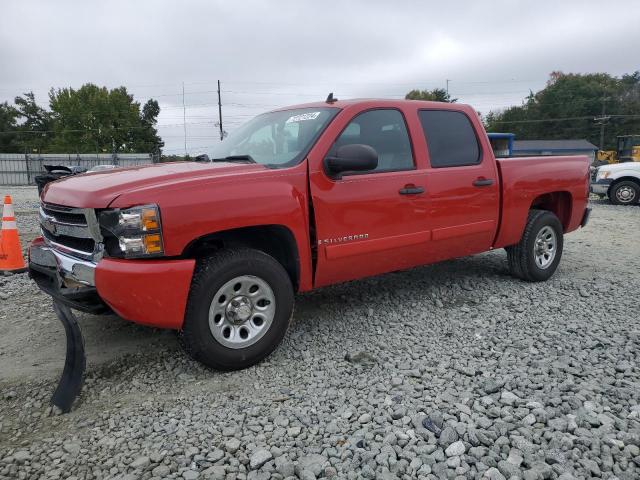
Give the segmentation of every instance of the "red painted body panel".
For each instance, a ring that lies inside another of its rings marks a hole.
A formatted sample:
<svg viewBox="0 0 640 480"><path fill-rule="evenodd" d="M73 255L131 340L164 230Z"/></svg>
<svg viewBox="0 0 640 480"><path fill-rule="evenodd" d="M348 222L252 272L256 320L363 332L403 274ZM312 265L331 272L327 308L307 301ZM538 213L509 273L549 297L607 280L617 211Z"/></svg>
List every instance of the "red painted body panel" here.
<svg viewBox="0 0 640 480"><path fill-rule="evenodd" d="M189 244L200 237L217 232L250 226L269 225L280 225L289 229L295 238L300 259L300 275L299 290L304 291L312 288L311 260L307 195L307 180L306 162L288 169L274 170L254 165L238 165L238 173L221 176L211 175L142 188L122 193L109 206L123 208L146 203L158 203L161 214L165 254L171 256L181 256Z"/></svg>
<svg viewBox="0 0 640 480"><path fill-rule="evenodd" d="M580 225L588 200L589 170L589 159L585 156L566 156L562 157L529 157L497 159L502 179L502 219L499 233L493 247L498 248L515 244L520 240L526 222L528 211L538 197L551 192L565 192L570 200L567 218L561 218L566 233L576 230Z"/></svg>
<svg viewBox="0 0 640 480"><path fill-rule="evenodd" d="M347 104L327 129L309 155L310 183L318 240L331 239L337 236L367 234L367 240L357 240L343 246L320 243L315 280L315 287L489 250L495 237L499 219L500 193L498 173L491 149L475 111L469 106L430 102L374 100ZM413 148L415 170L346 176L339 180L328 178L323 167L323 160L338 135L358 113L375 108L391 108L399 110L404 115ZM473 166L435 169L430 167L428 150L418 115L420 109L456 110L465 113L477 131L484 154L481 164ZM425 187L425 193L409 197L399 195L398 190L409 184ZM477 178L490 178L494 180L493 186L479 188L472 185ZM378 248L388 244L390 248Z"/></svg>
<svg viewBox="0 0 640 480"><path fill-rule="evenodd" d="M46 202L84 208L124 208L153 202L160 206L165 255L183 259L189 244L203 236L232 229L275 224L289 229L296 241L299 258L299 291L511 245L519 242L531 205L538 203L559 208L566 233L578 228L587 204L588 164L586 157L538 157L495 160L490 144L474 108L465 105L401 100L353 100L333 103L340 110L319 138L305 160L295 167L271 170L260 165L180 163L131 168L72 177L49 184L42 197ZM181 328L195 260L101 260L96 271L96 286L101 297L122 317L141 323L162 327ZM403 113L412 145L415 165L414 170L344 176L340 181L329 178L322 167L325 156L343 129L360 112L381 108L393 108ZM432 168L418 113L419 109L455 110L466 113L476 131L483 154L481 164L461 167ZM408 186L423 186L425 193L399 196L399 190ZM478 187L472 183L480 178L494 181L490 186ZM319 102L304 107L327 105Z"/></svg>
<svg viewBox="0 0 640 480"><path fill-rule="evenodd" d="M141 324L162 328L181 329L183 322L185 309L195 264L194 259L176 260L127 260L103 259L98 263L95 274L96 288L101 298L122 318Z"/></svg>
<svg viewBox="0 0 640 480"><path fill-rule="evenodd" d="M130 191L147 191L151 189L160 189L173 185L185 185L185 182L210 178L236 177L246 173L258 170L265 170L261 165L217 163L176 162L147 165L102 171L67 177L47 184L43 193L43 197L49 203L61 205L72 205L78 208L106 208L117 196Z"/></svg>
<svg viewBox="0 0 640 480"><path fill-rule="evenodd" d="M432 233L428 231L393 236L388 236L382 239L370 240L366 240L353 243L346 243L338 245L326 245L325 250L326 258L330 260L359 255L365 255L400 248L404 248L415 245L422 245L431 240Z"/></svg>
<svg viewBox="0 0 640 480"><path fill-rule="evenodd" d="M406 171L352 175L336 181L327 176L323 167L323 160L336 139L354 116L364 111L376 108L395 108L403 113L411 137L415 137L415 130L410 123L415 120L408 115L406 109L410 110L409 102L377 101L364 101L345 104L343 109L328 127L308 156L310 189L314 208L318 252L314 283L316 287L404 268L429 261L426 245L430 236L429 222L426 214L428 210L428 197L424 194L409 196L399 196L399 190L409 184L420 186L425 184L424 157L414 151L415 170ZM331 246L325 242L337 237L367 234L367 240L359 240L343 246ZM360 243L365 246L364 252L359 249Z"/></svg>
<svg viewBox="0 0 640 480"><path fill-rule="evenodd" d="M433 229L432 261L439 261L479 253L490 249L498 227L499 217L500 181L492 149L479 118L474 109L464 105L433 103L429 101L430 105L416 107L416 110L425 109L452 110L464 112L476 131L482 154L479 165L437 168L430 168L429 153L424 135L416 135L417 148L425 151L428 163L427 189L430 199L429 215ZM489 179L494 181L492 185L481 187L474 186L473 182L479 179Z"/></svg>

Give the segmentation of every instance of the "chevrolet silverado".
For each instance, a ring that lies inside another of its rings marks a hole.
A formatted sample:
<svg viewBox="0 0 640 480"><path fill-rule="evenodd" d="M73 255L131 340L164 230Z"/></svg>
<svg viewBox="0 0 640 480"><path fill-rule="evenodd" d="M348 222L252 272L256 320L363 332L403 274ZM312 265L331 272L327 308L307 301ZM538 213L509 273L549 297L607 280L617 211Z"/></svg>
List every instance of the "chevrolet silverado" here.
<svg viewBox="0 0 640 480"><path fill-rule="evenodd" d="M29 258L30 275L45 292L70 308L95 313L109 311L136 323L179 330L187 351L196 359L215 369L232 370L253 365L271 353L283 338L293 312L294 294L337 283L501 248L505 248L511 274L528 281L544 281L553 275L561 258L564 235L586 224L588 218L589 162L586 156L556 156L496 159L476 110L467 105L417 101L367 100L330 100L289 107L261 114L238 129L215 148L210 162L156 164L74 176L48 184L41 197L40 218L42 236L31 242Z"/></svg>

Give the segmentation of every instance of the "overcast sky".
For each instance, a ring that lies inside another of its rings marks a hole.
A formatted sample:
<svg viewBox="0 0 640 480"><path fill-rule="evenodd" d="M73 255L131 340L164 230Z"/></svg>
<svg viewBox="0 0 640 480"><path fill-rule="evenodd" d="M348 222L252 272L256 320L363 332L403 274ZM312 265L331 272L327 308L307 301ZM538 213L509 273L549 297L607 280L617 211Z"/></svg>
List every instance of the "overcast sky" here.
<svg viewBox="0 0 640 480"><path fill-rule="evenodd" d="M298 0L258 1L224 0L178 1L2 0L0 11L0 101L12 101L14 96L33 89L41 104L46 105L49 87L80 86L87 81L111 87L125 85L142 103L152 96L160 102L159 130L166 144L165 153L184 153L182 93L184 81L188 148L191 154L206 152L216 141L217 101L216 80L222 81L223 122L229 131L255 114L279 106L323 99L332 90L338 98L367 97L401 98L411 88L445 87L447 78L451 95L485 113L521 102L529 91L542 89L550 71L579 72L606 72L617 75L640 69L640 0L545 1L541 0L358 1Z"/></svg>

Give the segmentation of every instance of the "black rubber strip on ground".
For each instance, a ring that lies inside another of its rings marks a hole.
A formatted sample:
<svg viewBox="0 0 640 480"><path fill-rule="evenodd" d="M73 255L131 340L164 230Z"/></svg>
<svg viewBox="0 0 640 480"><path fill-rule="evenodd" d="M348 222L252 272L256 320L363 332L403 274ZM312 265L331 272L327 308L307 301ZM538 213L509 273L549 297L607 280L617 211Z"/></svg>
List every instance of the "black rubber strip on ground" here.
<svg viewBox="0 0 640 480"><path fill-rule="evenodd" d="M83 385L86 360L84 346L84 340L77 319L69 307L57 301L53 301L53 308L65 328L66 338L66 357L63 371L57 387L51 399L51 404L57 407L64 413L70 412L73 403L79 395Z"/></svg>

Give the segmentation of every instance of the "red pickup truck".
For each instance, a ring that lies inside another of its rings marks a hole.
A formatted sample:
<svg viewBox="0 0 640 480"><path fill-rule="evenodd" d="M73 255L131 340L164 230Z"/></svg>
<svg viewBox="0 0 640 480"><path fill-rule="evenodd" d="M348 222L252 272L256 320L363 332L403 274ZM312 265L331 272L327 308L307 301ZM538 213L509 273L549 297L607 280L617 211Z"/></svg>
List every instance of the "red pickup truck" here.
<svg viewBox="0 0 640 480"><path fill-rule="evenodd" d="M562 255L563 235L585 225L588 219L589 161L583 156L495 159L486 134L475 110L467 105L416 101L362 100L328 101L283 108L255 117L218 145L209 162L160 164L79 175L48 184L41 197L40 220L43 234L30 245L29 273L43 290L71 308L95 313L109 311L139 324L181 330L188 353L210 367L227 370L249 367L267 356L282 340L293 312L294 294L336 283L505 247L511 273L528 281L546 280L554 273Z"/></svg>

